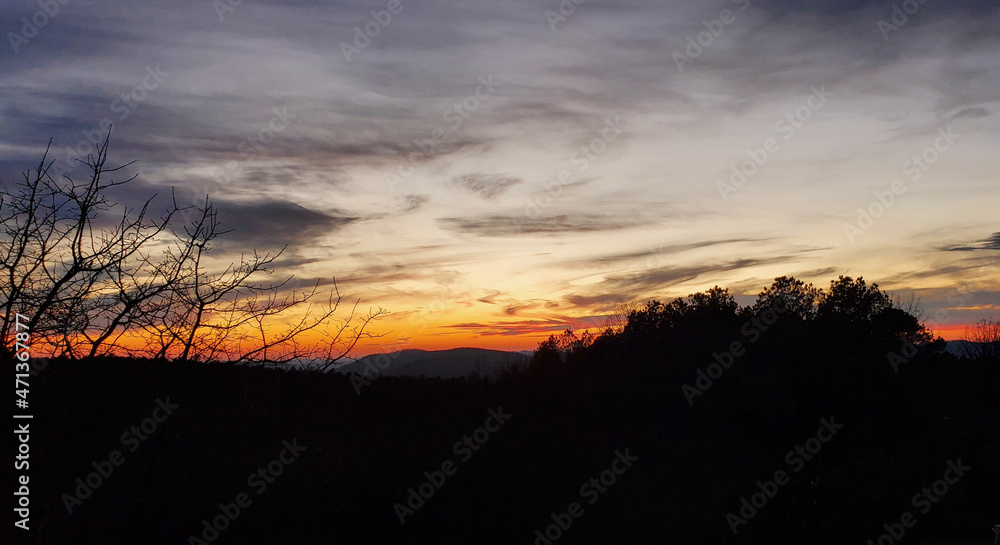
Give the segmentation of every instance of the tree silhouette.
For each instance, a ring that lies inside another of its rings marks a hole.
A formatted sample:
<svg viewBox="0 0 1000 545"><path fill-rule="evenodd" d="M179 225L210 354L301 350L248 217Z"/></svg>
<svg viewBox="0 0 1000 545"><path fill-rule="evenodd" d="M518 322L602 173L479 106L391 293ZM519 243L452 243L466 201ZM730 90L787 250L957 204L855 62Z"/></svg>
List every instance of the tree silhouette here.
<svg viewBox="0 0 1000 545"><path fill-rule="evenodd" d="M56 181L48 174L54 162L48 160L48 147L35 171L26 173L21 184L0 189L0 269L1 351L10 355L15 344L15 314L27 315L33 346L52 355L75 358L108 354L133 354L165 359L230 360L240 362L286 362L305 357L321 358L330 363L346 355L362 337L371 337L366 327L384 312L381 308L359 316L357 300L346 319L334 317L343 298L335 284L325 301L320 301L319 282L302 292L285 290L291 279L262 283L259 278L273 273L270 267L285 249L259 254L254 250L220 270L208 267L213 242L227 231L220 231L217 211L207 195L201 207L194 207L194 220L178 232L170 227L182 210L173 198L161 217L151 220L149 210L156 196L149 197L138 210L122 208L108 198L108 190L129 184L136 176L119 181L106 179L131 164L107 167L110 134L83 163L91 170L88 182ZM108 214L118 214L108 228Z"/></svg>
<svg viewBox="0 0 1000 545"><path fill-rule="evenodd" d="M28 172L17 186L0 188L0 222L3 232L0 242L0 293L3 297L3 315L0 327L4 351L10 352L16 312L29 317L27 324L34 343L48 344L52 350L70 355L95 354L133 320L141 303L158 293L162 286L160 272L141 249L165 229L178 208L174 204L157 221L147 218L152 196L136 211L124 208L117 223L110 228L96 229L95 218L116 207L106 196L107 190L131 182L135 176L122 181L106 181L104 177L128 166L106 167L108 140L83 162L90 170L89 181L79 183L67 177L66 183L57 182L48 173L54 161L47 162L48 147L34 173ZM137 270L152 267L142 279Z"/></svg>
<svg viewBox="0 0 1000 545"><path fill-rule="evenodd" d="M987 318L978 322L973 326L966 330L964 337L966 343L964 347L965 355L973 359L989 359L1000 360L1000 320L993 318Z"/></svg>
<svg viewBox="0 0 1000 545"><path fill-rule="evenodd" d="M788 316L795 316L802 320L810 320L816 317L817 306L823 295L822 290L816 288L810 283L806 283L793 277L782 276L775 278L772 285L760 292L755 303L749 308L750 314L758 314L768 309L783 309Z"/></svg>
<svg viewBox="0 0 1000 545"><path fill-rule="evenodd" d="M855 279L845 276L841 276L836 280L832 281L828 291L823 294L818 304L817 315L818 319L841 321L852 323L870 323L881 313L893 308L891 297L879 289L878 284L874 283L869 286L862 277Z"/></svg>
<svg viewBox="0 0 1000 545"><path fill-rule="evenodd" d="M877 283L867 284L862 276L856 279L841 275L837 280L832 281L829 289L821 295L815 317L826 327L850 335L859 332L880 337L890 341L906 340L919 346L934 342L934 336L921 323L918 317L895 305L891 296L879 288ZM920 308L911 304L909 308Z"/></svg>
<svg viewBox="0 0 1000 545"><path fill-rule="evenodd" d="M636 301L629 301L618 303L613 306L610 313L602 320L601 327L602 331L609 331L613 333L618 333L622 332L627 324L631 314L642 309L644 305Z"/></svg>

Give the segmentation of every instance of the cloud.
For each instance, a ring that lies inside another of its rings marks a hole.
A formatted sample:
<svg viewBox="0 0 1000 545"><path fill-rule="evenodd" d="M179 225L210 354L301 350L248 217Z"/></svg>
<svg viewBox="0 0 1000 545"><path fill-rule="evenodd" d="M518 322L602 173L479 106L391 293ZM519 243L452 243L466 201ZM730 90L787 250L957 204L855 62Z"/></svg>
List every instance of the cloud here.
<svg viewBox="0 0 1000 545"><path fill-rule="evenodd" d="M619 300L628 300L644 294L649 294L680 283L689 282L710 274L734 271L764 265L793 261L796 256L775 256L767 258L747 258L702 265L657 267L624 274L609 275L595 285L590 287L590 293L612 293L620 295L629 295Z"/></svg>
<svg viewBox="0 0 1000 545"><path fill-rule="evenodd" d="M484 296L478 298L477 301L482 303L496 305L494 304L499 304L497 297L503 293L498 290L490 290L489 289L490 293Z"/></svg>
<svg viewBox="0 0 1000 545"><path fill-rule="evenodd" d="M522 182L522 180L514 177L494 174L473 173L454 177L453 184L476 195L485 200L494 201L497 199L513 186Z"/></svg>
<svg viewBox="0 0 1000 545"><path fill-rule="evenodd" d="M648 218L620 216L616 217L605 215L583 213L571 215L564 214L529 217L522 211L518 210L510 215L492 215L460 218L456 217L438 218L438 222L443 228L481 237L500 237L524 235L553 235L571 233L583 233L619 230L654 224L659 220Z"/></svg>
<svg viewBox="0 0 1000 545"><path fill-rule="evenodd" d="M402 197L402 208L403 212L413 212L420 209L431 200L429 195L406 195Z"/></svg>
<svg viewBox="0 0 1000 545"><path fill-rule="evenodd" d="M589 308L598 307L607 309L617 304L633 300L635 296L631 293L601 293L603 294L589 295L572 294L566 297L566 301L571 305L578 307Z"/></svg>
<svg viewBox="0 0 1000 545"><path fill-rule="evenodd" d="M953 119L970 118L976 119L977 118L983 118L992 115L991 111L985 108L977 107L964 109L953 116Z"/></svg>
<svg viewBox="0 0 1000 545"><path fill-rule="evenodd" d="M898 5L897 0L754 0L752 5L756 8L764 9L773 12L777 15L800 13L805 13L827 17L856 17L863 14L878 14L886 16L891 16L894 5ZM972 16L988 13L996 9L996 3L989 0L955 0L946 4L941 4L940 9L956 12Z"/></svg>
<svg viewBox="0 0 1000 545"><path fill-rule="evenodd" d="M585 329L600 326L600 317L594 317L576 318L560 316L548 319L532 319L517 321L497 321L488 323L478 322L468 322L449 325L445 329L457 330L482 336L509 336L532 335L561 333L567 329Z"/></svg>
<svg viewBox="0 0 1000 545"><path fill-rule="evenodd" d="M962 245L952 245L939 248L944 251L959 251L964 252L984 250L993 251L1000 251L1000 232L997 232L982 240L970 244Z"/></svg>
<svg viewBox="0 0 1000 545"><path fill-rule="evenodd" d="M336 211L322 212L308 209L298 204L285 201L267 201L241 202L222 200L217 200L213 202L217 208L221 231L231 231L220 236L218 242L222 244L224 249L245 251L252 248L263 249L278 249L285 245L296 247L307 245L361 219L359 217L343 214Z"/></svg>
<svg viewBox="0 0 1000 545"><path fill-rule="evenodd" d="M641 251L609 254L581 260L566 261L562 265L594 267L604 267L626 263L642 263L647 264L653 262L662 263L665 256L722 245L759 242L774 239L768 238L726 238L688 243L671 244Z"/></svg>
<svg viewBox="0 0 1000 545"><path fill-rule="evenodd" d="M573 293L565 296L565 301L575 308L610 310L615 304L664 296L663 290L668 290L675 285L696 280L704 276L794 260L795 256L776 256L771 258L741 259L698 266L647 268L632 273L607 276L601 281L589 286L585 293ZM735 294L747 293L755 295L771 284L773 279L751 277L736 281L731 281L723 284ZM820 278L822 284L837 272L837 268L830 267L821 269L796 272L789 276L801 279L809 279Z"/></svg>

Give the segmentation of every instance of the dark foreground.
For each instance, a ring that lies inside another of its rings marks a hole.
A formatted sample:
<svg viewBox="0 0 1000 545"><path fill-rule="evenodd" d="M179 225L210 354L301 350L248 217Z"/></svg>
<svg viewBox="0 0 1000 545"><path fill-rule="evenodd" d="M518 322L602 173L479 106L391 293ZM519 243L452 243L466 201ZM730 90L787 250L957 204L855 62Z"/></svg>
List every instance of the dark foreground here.
<svg viewBox="0 0 1000 545"><path fill-rule="evenodd" d="M541 350L528 371L487 381L380 377L364 385L338 374L140 360L55 361L32 379L31 532L16 531L17 542L73 545L225 543L295 544L386 543L543 543L916 543L939 542L992 543L991 527L1000 521L999 365L993 361L968 361L927 347L893 369L886 356L899 342L814 331L792 324L751 344L737 331L748 350L705 389L694 380L729 345L694 333L605 338L562 359L556 352Z"/></svg>

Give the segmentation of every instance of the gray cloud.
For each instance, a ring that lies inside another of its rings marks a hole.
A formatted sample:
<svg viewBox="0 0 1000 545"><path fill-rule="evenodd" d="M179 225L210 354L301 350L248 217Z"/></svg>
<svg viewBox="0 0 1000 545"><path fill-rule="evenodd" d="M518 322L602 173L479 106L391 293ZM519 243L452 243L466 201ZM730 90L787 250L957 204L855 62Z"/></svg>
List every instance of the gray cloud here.
<svg viewBox="0 0 1000 545"><path fill-rule="evenodd" d="M969 118L973 119L987 117L993 114L991 111L982 107L966 108L953 116L953 119Z"/></svg>
<svg viewBox="0 0 1000 545"><path fill-rule="evenodd" d="M295 203L275 200L249 203L221 200L215 200L222 231L231 231L220 237L219 241L228 249L244 251L251 248L266 249L277 249L285 245L296 246L308 244L360 219L360 218L335 212L321 212L308 209Z"/></svg>
<svg viewBox="0 0 1000 545"><path fill-rule="evenodd" d="M430 196L426 195L406 195L402 198L403 204L401 209L405 212L413 212L419 210L430 200Z"/></svg>
<svg viewBox="0 0 1000 545"><path fill-rule="evenodd" d="M476 195L485 200L495 200L505 193L509 189L513 186L522 182L522 180L514 177L494 174L474 173L454 177L452 183L458 187L471 192Z"/></svg>
<svg viewBox="0 0 1000 545"><path fill-rule="evenodd" d="M945 246L941 248L941 250L948 251L959 251L963 252L983 250L987 250L1000 251L1000 232L997 232L982 240L970 244Z"/></svg>
<svg viewBox="0 0 1000 545"><path fill-rule="evenodd" d="M891 15L893 2L756 0L725 33L726 40L701 56L691 71L724 89L740 89L740 97L721 95L719 102L693 96L676 73L669 53L683 50L687 38L702 30L702 20L739 4L618 0L608 4L583 6L553 34L537 4L527 3L409 6L352 63L343 61L338 44L353 39L353 26L367 22L368 10L346 2L299 1L291 5L246 0L222 21L200 3L124 8L109 2L69 5L16 55L0 55L4 99L2 141L39 144L52 135L60 146L74 146L106 116L117 123L118 152L155 166L199 160L222 162L238 158L237 146L267 122L271 108L288 106L298 113L292 127L260 151L266 157L294 157L319 169L364 165L393 168L402 156L421 151L415 141L428 138L451 104L474 91L477 73L495 72L509 82L495 102L479 108L435 156L492 144L541 126L559 135L586 135L594 120L620 111L642 111L651 104L692 115L672 121L678 130L710 130L713 121L779 94L801 93L803 81L832 83L898 61L901 52L894 41L884 45L875 22ZM953 25L949 32L960 38L937 53L947 59L949 47L975 48L998 42L989 29L997 7L995 1L971 1L925 4L899 36L919 36L910 27L938 22ZM975 116L989 98L986 74L953 62L938 83L942 109L961 107ZM123 119L109 108L114 101L143 79L147 65L159 65L171 75ZM12 2L0 8L3 20L18 21L36 6ZM299 66L270 59L302 59Z"/></svg>
<svg viewBox="0 0 1000 545"><path fill-rule="evenodd" d="M600 322L600 317L575 318L564 316L558 316L548 319L534 319L515 321L499 321L487 323L475 322L460 323L446 326L450 329L486 336L513 336L526 334L553 333L559 333L568 329L578 329L598 326Z"/></svg>
<svg viewBox="0 0 1000 545"><path fill-rule="evenodd" d="M557 215L530 217L519 211L509 215L491 215L478 217L456 218L439 218L438 222L443 228L481 237L499 237L523 235L551 235L571 233L583 233L603 231L612 231L653 224L658 220L633 217L612 217L605 215L591 214Z"/></svg>
<svg viewBox="0 0 1000 545"><path fill-rule="evenodd" d="M633 300L635 296L635 292L625 292L621 293L604 293L593 295L587 295L573 294L566 297L566 301L571 305L584 308L591 308L595 306L600 306L604 308L609 308L616 304Z"/></svg>
<svg viewBox="0 0 1000 545"><path fill-rule="evenodd" d="M630 262L641 262L646 263L653 260L660 261L666 256L704 248L730 244L760 242L774 239L764 238L727 238L689 243L671 244L643 251L620 253L600 256L584 260L575 260L564 263L565 265L578 266L599 266L603 267Z"/></svg>
<svg viewBox="0 0 1000 545"><path fill-rule="evenodd" d="M707 275L739 270L763 265L793 261L796 256L775 256L766 258L747 258L702 265L657 267L624 274L609 275L590 289L591 295L603 296L614 293L617 301L624 301L656 292L677 284L692 281ZM577 298L578 303L587 300Z"/></svg>

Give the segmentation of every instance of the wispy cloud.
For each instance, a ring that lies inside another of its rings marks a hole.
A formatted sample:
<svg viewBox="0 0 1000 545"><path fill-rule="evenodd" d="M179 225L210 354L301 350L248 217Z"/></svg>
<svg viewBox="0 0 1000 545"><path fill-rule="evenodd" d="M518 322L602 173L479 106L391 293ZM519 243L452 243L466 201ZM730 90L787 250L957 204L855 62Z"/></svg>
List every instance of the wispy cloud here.
<svg viewBox="0 0 1000 545"><path fill-rule="evenodd" d="M513 213L509 215L491 215L475 217L455 217L439 218L438 222L443 228L462 232L481 237L498 237L524 235L553 235L569 233L584 233L602 231L611 231L655 224L658 220L654 218L645 218L621 216L615 217L593 214L556 215L533 217L523 217Z"/></svg>
<svg viewBox="0 0 1000 545"><path fill-rule="evenodd" d="M970 244L962 245L952 245L940 248L945 251L958 251L965 252L983 250L987 250L1000 251L1000 232L994 233L985 239Z"/></svg>
<svg viewBox="0 0 1000 545"><path fill-rule="evenodd" d="M468 191L486 200L495 200L513 186L523 181L514 177L492 174L474 173L453 177L453 183L458 187Z"/></svg>

